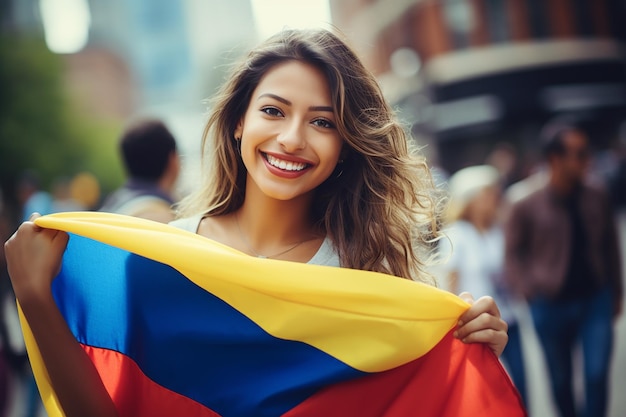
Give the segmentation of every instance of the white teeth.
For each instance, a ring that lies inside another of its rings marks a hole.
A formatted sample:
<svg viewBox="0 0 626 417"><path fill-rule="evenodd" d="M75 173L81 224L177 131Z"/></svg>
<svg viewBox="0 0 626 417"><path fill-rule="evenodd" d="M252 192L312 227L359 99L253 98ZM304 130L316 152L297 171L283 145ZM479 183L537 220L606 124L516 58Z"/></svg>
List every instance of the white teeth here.
<svg viewBox="0 0 626 417"><path fill-rule="evenodd" d="M268 161L271 165L287 171L298 171L302 170L306 167L305 163L294 162L281 160L275 157L270 155L266 155Z"/></svg>

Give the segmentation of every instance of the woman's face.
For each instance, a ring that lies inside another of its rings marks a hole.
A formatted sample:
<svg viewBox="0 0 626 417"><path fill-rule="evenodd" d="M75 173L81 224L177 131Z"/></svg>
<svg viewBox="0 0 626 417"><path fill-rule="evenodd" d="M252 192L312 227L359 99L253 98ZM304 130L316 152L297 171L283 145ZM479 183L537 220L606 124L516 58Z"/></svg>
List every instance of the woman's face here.
<svg viewBox="0 0 626 417"><path fill-rule="evenodd" d="M313 66L297 61L289 61L277 65L265 74L251 96L245 115L240 121L234 133L236 138L241 138L241 155L248 174L248 186L252 182L267 196L281 200L289 200L311 192L331 175L339 159L342 147L342 141L335 126L335 121L329 87L323 73Z"/></svg>
<svg viewBox="0 0 626 417"><path fill-rule="evenodd" d="M485 187L474 197L468 205L468 209L470 213L470 217L485 223L491 223L496 219L500 203L501 195L500 188L494 185Z"/></svg>

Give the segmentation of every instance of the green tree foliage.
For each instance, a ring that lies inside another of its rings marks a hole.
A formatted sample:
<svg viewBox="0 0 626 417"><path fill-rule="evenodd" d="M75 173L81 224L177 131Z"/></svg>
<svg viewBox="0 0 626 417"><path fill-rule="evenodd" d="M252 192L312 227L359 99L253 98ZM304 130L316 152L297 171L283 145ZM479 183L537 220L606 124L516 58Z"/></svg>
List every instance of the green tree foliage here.
<svg viewBox="0 0 626 417"><path fill-rule="evenodd" d="M77 104L73 103L64 89L63 80L63 62L61 57L49 52L43 40L5 35L0 36L0 186L7 202L15 204L15 184L22 172L28 169L38 172L46 188L58 176L71 176L82 171L92 172L99 180L104 190L112 189L121 182L123 175L114 144L121 128L117 122L94 120L81 112Z"/></svg>

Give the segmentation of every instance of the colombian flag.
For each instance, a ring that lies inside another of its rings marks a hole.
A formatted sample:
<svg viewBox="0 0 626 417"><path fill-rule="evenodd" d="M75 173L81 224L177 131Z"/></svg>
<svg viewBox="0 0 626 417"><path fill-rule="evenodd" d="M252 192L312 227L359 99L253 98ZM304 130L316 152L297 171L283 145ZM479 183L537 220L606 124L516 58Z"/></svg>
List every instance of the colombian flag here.
<svg viewBox="0 0 626 417"><path fill-rule="evenodd" d="M75 337L93 361L121 416L254 417L258 416L313 417L426 417L525 416L519 397L498 359L482 344L465 345L451 336L457 319L469 306L454 295L423 284L371 272L304 264L251 257L203 237L162 224L115 214L83 212L48 215L35 220L38 225L71 233L60 274L53 282L54 297ZM27 323L21 318L33 370L49 417L63 416Z"/></svg>

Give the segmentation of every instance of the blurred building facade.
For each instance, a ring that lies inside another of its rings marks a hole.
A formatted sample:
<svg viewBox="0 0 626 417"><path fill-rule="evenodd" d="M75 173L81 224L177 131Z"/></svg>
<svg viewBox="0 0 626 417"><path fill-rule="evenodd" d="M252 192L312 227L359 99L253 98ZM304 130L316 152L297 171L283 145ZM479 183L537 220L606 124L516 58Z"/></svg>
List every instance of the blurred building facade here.
<svg viewBox="0 0 626 417"><path fill-rule="evenodd" d="M430 145L424 149L432 161L451 173L465 165L480 163L498 142L510 144L531 164L535 156L537 133L543 122L557 115L575 115L588 121L597 147L603 147L616 137L626 106L626 83L623 44L626 37L622 22L626 16L626 0L329 0L333 25L342 30L380 81L388 98L396 105L420 143ZM124 119L139 112L166 115L178 136L190 136L189 142L198 143L203 99L210 97L233 58L257 39L251 0L210 1L200 0L53 0L59 2L87 2L91 17L88 42L81 51L63 56L67 65L67 86L89 112L102 117ZM40 0L0 0L3 28L43 34ZM182 132L192 124L194 131Z"/></svg>
<svg viewBox="0 0 626 417"><path fill-rule="evenodd" d="M380 78L387 95L411 124L418 140L431 144L432 159L450 173L467 165L481 163L496 144L509 143L530 164L536 159L538 131L543 123L552 117L568 116L583 120L592 132L592 139L598 148L607 147L616 137L626 111L626 68L623 49L625 34L626 1L618 0L395 0L390 2L379 0L330 0L334 22L354 43L368 65Z"/></svg>
<svg viewBox="0 0 626 417"><path fill-rule="evenodd" d="M68 26L77 24L73 11L75 7L87 7L89 16L87 41L83 47L73 53L60 53L64 66L64 88L83 113L94 119L105 120L121 126L130 118L143 115L162 118L178 139L185 162L180 178L181 193L192 187L191 182L198 170L200 142L207 105L206 101L222 81L230 63L257 40L257 32L250 0L184 0L180 1L162 0L0 0L0 25L3 32L22 36L45 38L42 4L49 3L60 11L61 25ZM109 139L114 143L118 138L113 134Z"/></svg>
<svg viewBox="0 0 626 417"><path fill-rule="evenodd" d="M85 2L89 10L88 40L85 46L77 52L63 54L67 69L67 86L94 115L124 119L144 108L156 107L175 101L178 105L192 103L198 104L210 94L221 78L220 64L228 59L222 55L224 50L239 50L249 46L256 33L250 0L233 0L225 2L194 0L177 1L163 0L64 0L51 2L58 8L68 6L63 25L75 24L71 10L75 3ZM2 29L32 36L44 36L44 25L40 0L1 0ZM234 25L223 16L236 16L238 23Z"/></svg>

